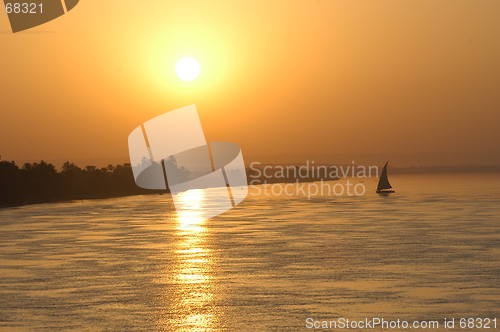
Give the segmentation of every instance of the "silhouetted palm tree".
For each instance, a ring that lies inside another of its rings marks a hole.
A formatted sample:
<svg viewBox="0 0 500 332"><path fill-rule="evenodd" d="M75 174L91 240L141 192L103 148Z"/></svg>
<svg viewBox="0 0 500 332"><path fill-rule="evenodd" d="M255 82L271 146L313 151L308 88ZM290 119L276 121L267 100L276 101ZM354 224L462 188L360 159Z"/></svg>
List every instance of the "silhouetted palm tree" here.
<svg viewBox="0 0 500 332"><path fill-rule="evenodd" d="M12 206L33 203L80 199L97 198L150 193L155 193L154 191L144 190L135 185L130 164L118 165L109 165L103 169L95 166L87 166L83 169L68 161L64 163L60 172L51 164L44 161L33 163L26 163L20 168L13 161L4 161L0 160L0 206Z"/></svg>

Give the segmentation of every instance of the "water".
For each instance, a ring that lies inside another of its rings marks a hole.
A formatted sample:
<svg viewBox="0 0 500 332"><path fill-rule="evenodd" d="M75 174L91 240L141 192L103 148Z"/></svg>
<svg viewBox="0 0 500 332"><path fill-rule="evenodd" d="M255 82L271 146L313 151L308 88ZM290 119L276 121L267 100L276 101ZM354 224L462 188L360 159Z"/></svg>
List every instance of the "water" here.
<svg viewBox="0 0 500 332"><path fill-rule="evenodd" d="M392 181L399 193L386 198L369 192L365 197L315 197L309 200L302 197L251 196L240 206L212 220L178 216L172 210L168 195L155 195L40 205L0 210L0 331L128 331L221 330L235 331L304 330L306 318L323 319L378 317L407 320L441 320L446 317L500 317L500 175L421 175L392 177ZM371 190L376 184L371 180L366 183ZM191 195L190 200L204 199Z"/></svg>

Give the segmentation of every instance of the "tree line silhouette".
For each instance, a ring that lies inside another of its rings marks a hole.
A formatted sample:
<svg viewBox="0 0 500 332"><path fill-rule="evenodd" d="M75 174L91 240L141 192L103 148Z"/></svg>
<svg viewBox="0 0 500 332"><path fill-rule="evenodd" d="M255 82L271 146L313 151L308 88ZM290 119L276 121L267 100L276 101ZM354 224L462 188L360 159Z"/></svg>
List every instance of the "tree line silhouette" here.
<svg viewBox="0 0 500 332"><path fill-rule="evenodd" d="M139 194L146 194L155 193L155 191L146 190L139 187L135 184L130 164L116 165L100 168L93 166L88 166L81 168L70 162L65 162L61 170L57 170L55 166L44 161L32 163L25 163L21 168L14 162L0 160L0 207L14 206L26 204L82 199L103 198Z"/></svg>

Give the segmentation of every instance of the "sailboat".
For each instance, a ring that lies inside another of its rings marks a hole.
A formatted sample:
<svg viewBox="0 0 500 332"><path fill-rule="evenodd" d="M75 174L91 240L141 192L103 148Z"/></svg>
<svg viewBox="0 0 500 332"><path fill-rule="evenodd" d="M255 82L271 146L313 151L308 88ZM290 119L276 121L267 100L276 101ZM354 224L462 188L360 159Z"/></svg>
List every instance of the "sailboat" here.
<svg viewBox="0 0 500 332"><path fill-rule="evenodd" d="M381 174L377 188L377 193L380 194L388 194L395 193L395 192L392 188L391 184L389 183L387 171L388 163L390 162L387 162L384 167Z"/></svg>

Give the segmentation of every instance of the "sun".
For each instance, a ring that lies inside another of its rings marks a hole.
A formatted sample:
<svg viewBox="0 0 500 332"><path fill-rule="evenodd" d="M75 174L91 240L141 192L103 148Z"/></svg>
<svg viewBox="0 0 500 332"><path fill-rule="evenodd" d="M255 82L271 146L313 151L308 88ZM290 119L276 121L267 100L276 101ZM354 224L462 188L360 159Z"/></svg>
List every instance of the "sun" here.
<svg viewBox="0 0 500 332"><path fill-rule="evenodd" d="M181 80L189 82L194 80L199 77L201 71L201 67L199 62L195 58L191 57L183 57L178 60L175 67L177 75Z"/></svg>

